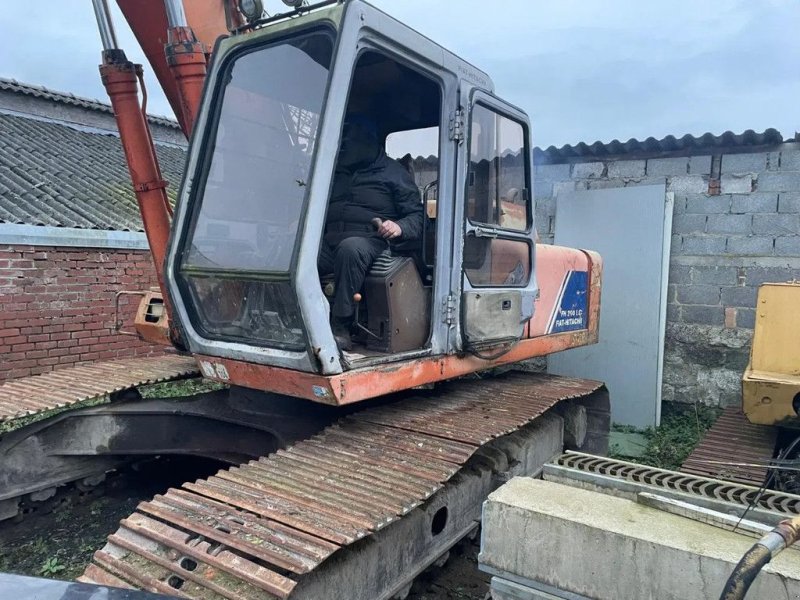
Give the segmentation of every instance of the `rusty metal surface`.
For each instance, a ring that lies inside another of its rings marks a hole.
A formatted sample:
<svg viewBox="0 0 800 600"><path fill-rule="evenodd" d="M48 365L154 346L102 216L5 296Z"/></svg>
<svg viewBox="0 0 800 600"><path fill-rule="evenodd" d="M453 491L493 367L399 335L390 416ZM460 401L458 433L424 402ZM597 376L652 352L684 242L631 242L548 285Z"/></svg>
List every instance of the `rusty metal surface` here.
<svg viewBox="0 0 800 600"><path fill-rule="evenodd" d="M168 492L142 504L120 527L84 574L84 581L107 580L109 576L126 582L127 586L160 592L167 586L189 598L289 598L300 578L342 548L391 524L440 490L485 442L521 428L562 400L588 395L602 386L597 382L514 372L497 379L448 383L436 396L410 398L388 405L367 409L344 418L317 435L287 449Z"/></svg>
<svg viewBox="0 0 800 600"><path fill-rule="evenodd" d="M776 428L750 423L739 407L732 407L725 410L700 443L683 463L680 470L683 472L751 485L760 486L766 478L768 469L764 465L772 459L776 441Z"/></svg>
<svg viewBox="0 0 800 600"><path fill-rule="evenodd" d="M494 360L485 360L473 355L428 356L399 362L356 368L337 375L324 375L290 370L283 368L200 354L195 356L198 360L222 366L229 376L223 379L209 370L207 378L224 383L234 383L239 386L262 390L336 406L351 405L365 400L377 398L429 384L448 381L491 369L597 342L599 320L590 321L590 329L546 335L520 340L511 350ZM599 314L599 294L594 292L590 298L590 314Z"/></svg>
<svg viewBox="0 0 800 600"><path fill-rule="evenodd" d="M155 357L122 359L63 369L40 375L12 380L0 384L0 422L64 407L144 384L161 382L200 373L193 358L170 355Z"/></svg>

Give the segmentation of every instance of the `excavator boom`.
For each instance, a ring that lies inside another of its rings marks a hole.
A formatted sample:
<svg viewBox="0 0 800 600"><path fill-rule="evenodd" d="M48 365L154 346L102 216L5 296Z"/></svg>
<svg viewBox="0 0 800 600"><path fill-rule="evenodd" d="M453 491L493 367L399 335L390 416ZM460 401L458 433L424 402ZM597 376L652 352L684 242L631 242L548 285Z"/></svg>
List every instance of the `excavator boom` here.
<svg viewBox="0 0 800 600"><path fill-rule="evenodd" d="M171 28L167 7L174 4L185 16L185 27L191 30L197 42L202 45L204 58L209 57L217 39L221 36L228 34L226 15L225 0L196 0L184 3L159 0L116 0L119 7L142 49L187 137L191 131L190 121L186 117L179 82L169 64L165 47L169 42L169 32Z"/></svg>

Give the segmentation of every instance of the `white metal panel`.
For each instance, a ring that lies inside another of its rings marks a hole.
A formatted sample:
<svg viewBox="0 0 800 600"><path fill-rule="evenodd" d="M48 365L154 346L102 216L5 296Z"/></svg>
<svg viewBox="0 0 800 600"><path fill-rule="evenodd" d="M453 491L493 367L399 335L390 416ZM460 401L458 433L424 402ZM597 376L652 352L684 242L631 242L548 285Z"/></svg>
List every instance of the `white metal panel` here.
<svg viewBox="0 0 800 600"><path fill-rule="evenodd" d="M612 418L615 422L643 427L659 425L669 256L674 197L666 192L665 184L573 192L560 195L557 200L555 244L594 250L601 254L604 266L599 341L596 345L571 350L548 357L548 368L551 373L598 379L606 382L611 396Z"/></svg>

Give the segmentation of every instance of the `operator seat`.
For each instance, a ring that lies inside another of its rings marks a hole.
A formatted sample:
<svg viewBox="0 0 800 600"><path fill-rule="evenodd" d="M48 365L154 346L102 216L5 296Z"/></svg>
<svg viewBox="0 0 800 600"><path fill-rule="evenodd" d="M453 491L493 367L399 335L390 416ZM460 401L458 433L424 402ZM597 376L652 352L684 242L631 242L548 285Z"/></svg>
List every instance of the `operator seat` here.
<svg viewBox="0 0 800 600"><path fill-rule="evenodd" d="M430 288L424 285L414 258L396 253L389 247L375 259L368 272L361 292L362 298L357 313L360 326L356 341L371 350L391 354L422 348L427 340L430 323ZM324 294L331 299L335 294L335 283L332 275L321 277Z"/></svg>

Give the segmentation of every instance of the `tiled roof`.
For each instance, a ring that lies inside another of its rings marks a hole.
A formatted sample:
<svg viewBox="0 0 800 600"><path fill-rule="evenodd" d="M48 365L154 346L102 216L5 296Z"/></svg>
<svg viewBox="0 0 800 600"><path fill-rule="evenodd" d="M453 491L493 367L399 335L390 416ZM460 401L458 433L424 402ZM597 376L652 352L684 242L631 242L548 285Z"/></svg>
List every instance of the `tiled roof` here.
<svg viewBox="0 0 800 600"><path fill-rule="evenodd" d="M0 114L0 222L10 223L124 231L142 231L142 224L126 165L119 136L45 120ZM156 144L164 178L170 183L167 189L170 199L174 201L181 178L186 154L184 149L173 145Z"/></svg>
<svg viewBox="0 0 800 600"><path fill-rule="evenodd" d="M698 137L687 134L680 138L670 135L659 140L650 137L642 141L631 139L624 143L617 140L608 143L596 142L590 145L582 142L576 145L565 145L560 148L551 146L544 150L537 147L534 151L534 159L539 164L568 162L578 160L593 159L625 158L634 155L655 156L696 153L700 151L707 152L716 149L729 149L772 146L784 142L782 135L776 129L770 128L760 134L750 129L738 135L728 130L719 136L708 133Z"/></svg>
<svg viewBox="0 0 800 600"><path fill-rule="evenodd" d="M0 223L10 223L124 231L142 231L141 220L118 136L95 129L78 127L49 120L0 113ZM621 158L697 153L709 151L766 147L783 143L783 137L776 129L768 129L760 134L750 130L738 135L729 131L717 136L708 133L699 137L688 135L678 138L668 136L660 140L650 137L643 141L632 139L625 143L615 140L609 143L566 145L560 148L534 149L535 161L540 164ZM108 113L113 112L108 104L0 78L0 88ZM185 162L186 150L174 145L156 144L157 151L165 179L171 183L167 189L170 200L174 202ZM176 122L160 117L150 117L152 122L177 128Z"/></svg>
<svg viewBox="0 0 800 600"><path fill-rule="evenodd" d="M113 110L108 103L97 100L76 96L70 93L56 91L40 86L19 82L14 79L0 78L0 90L9 91L82 108L113 114ZM159 116L148 115L148 120L152 123L176 129L180 129L177 120Z"/></svg>

